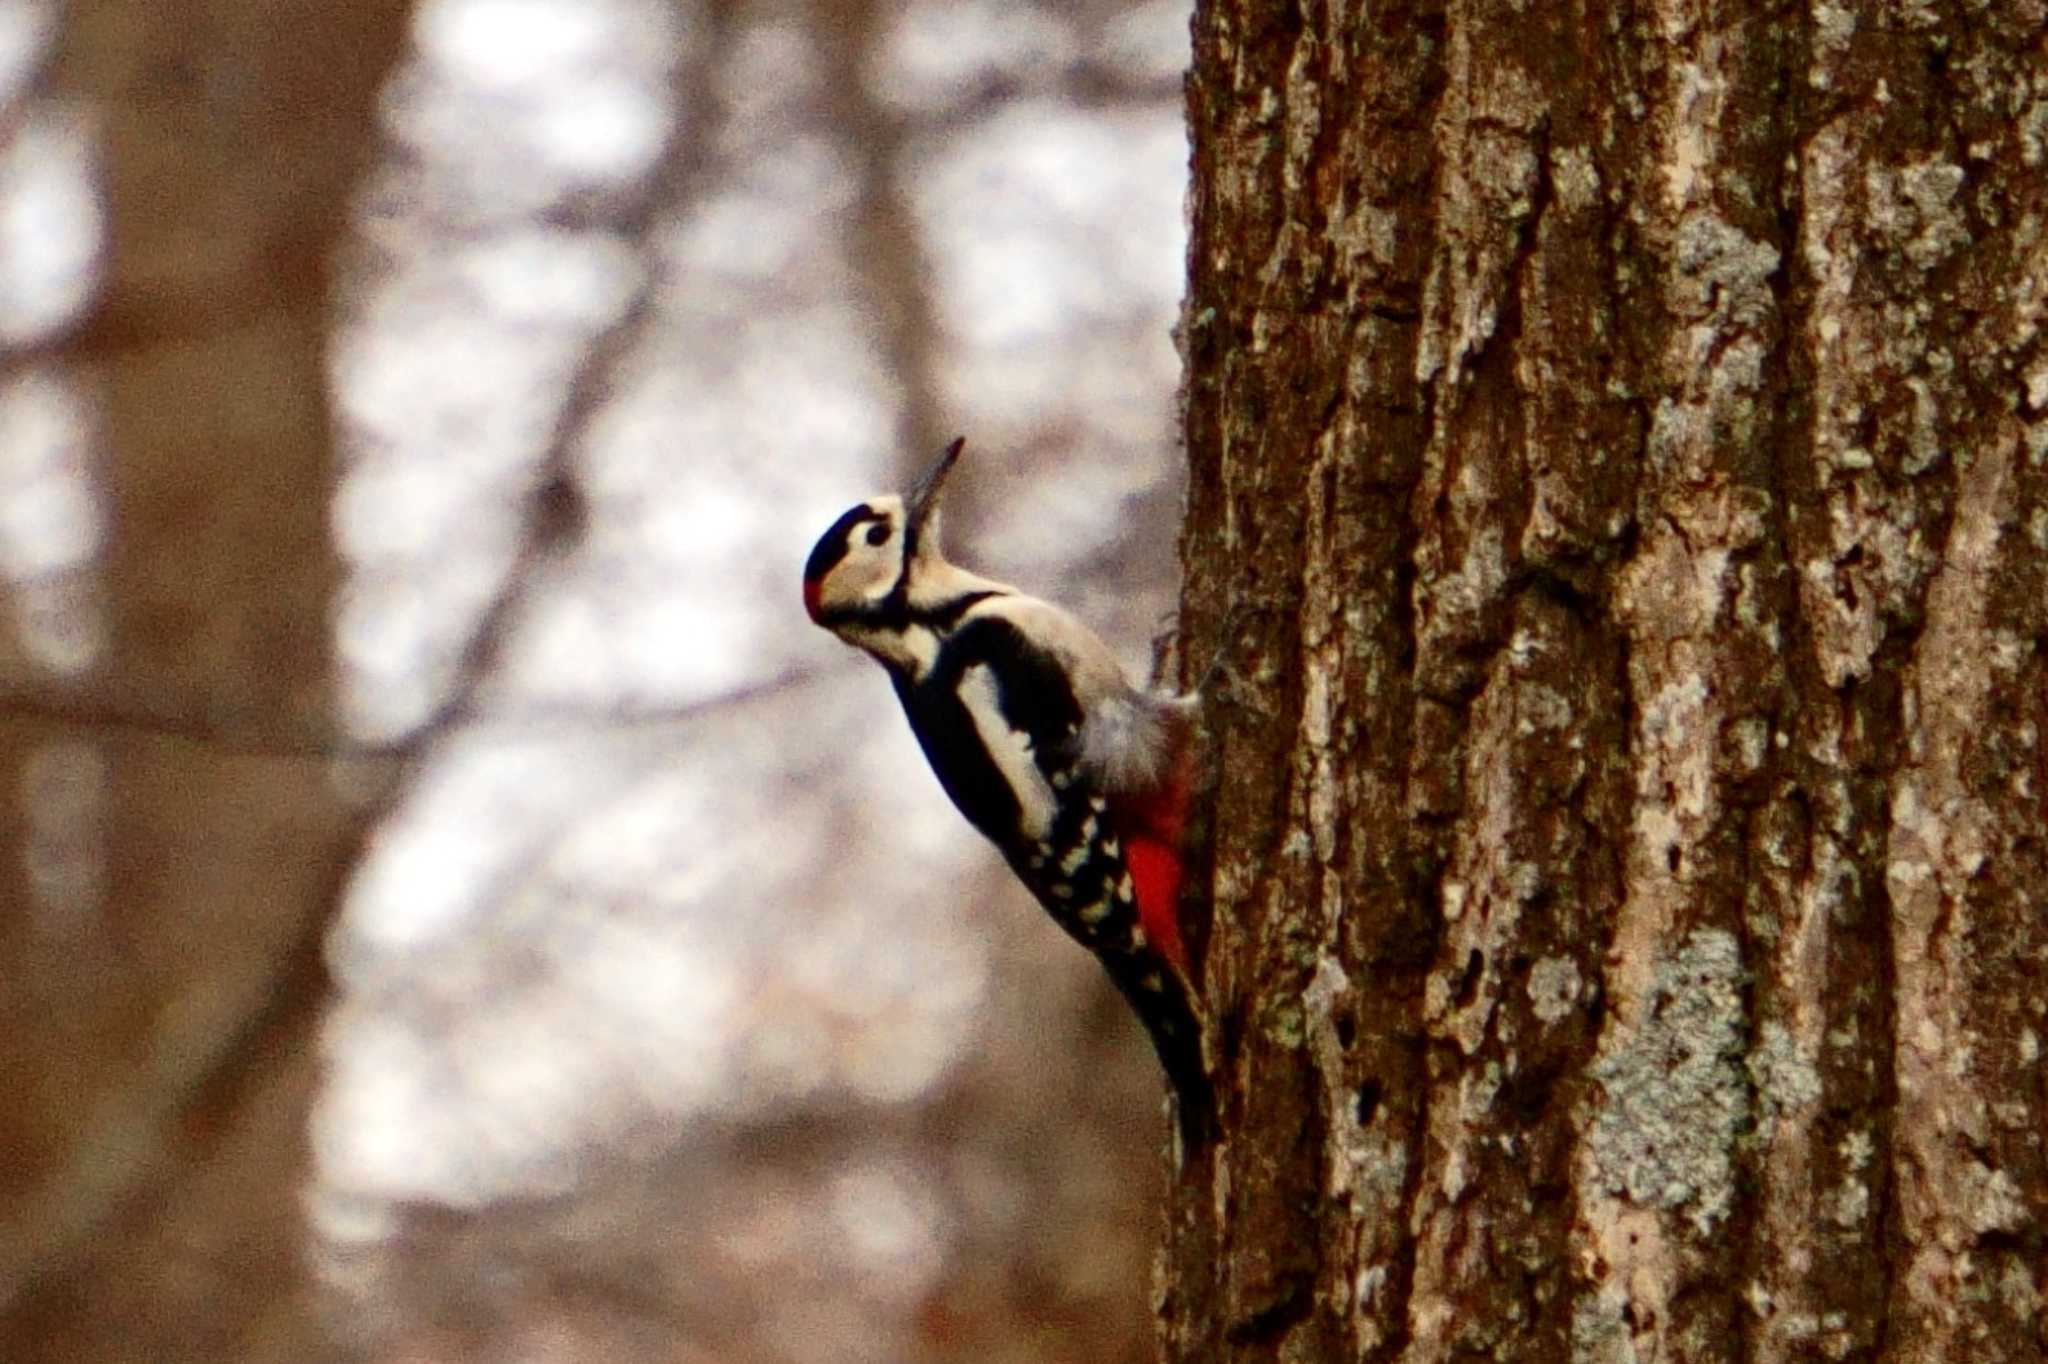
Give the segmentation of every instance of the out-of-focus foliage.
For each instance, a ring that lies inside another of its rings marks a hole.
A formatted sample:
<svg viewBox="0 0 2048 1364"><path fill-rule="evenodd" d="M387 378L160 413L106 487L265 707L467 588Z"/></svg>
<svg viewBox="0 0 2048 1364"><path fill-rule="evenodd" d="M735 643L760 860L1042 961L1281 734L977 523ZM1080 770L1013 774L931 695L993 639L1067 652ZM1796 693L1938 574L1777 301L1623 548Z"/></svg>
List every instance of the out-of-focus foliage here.
<svg viewBox="0 0 2048 1364"><path fill-rule="evenodd" d="M237 800L261 804L271 779L321 786L362 821L339 874L291 883L306 900L276 922L328 924L319 1078L278 1112L310 1126L303 1234L319 1328L368 1359L1144 1359L1160 1087L1140 1037L1085 956L1047 923L937 791L879 673L806 623L794 589L809 542L849 502L904 481L945 435L970 437L948 535L965 562L1074 603L1143 671L1173 599L1175 315L1183 256L1182 4L698 4L691 0L422 0L376 106L369 166L350 195L330 277L332 729L240 727L232 708L157 716L145 682L102 695L107 554L131 428L100 421L100 372L57 344L103 303L105 159L90 101L48 93L36 73L93 10L15 1L0 12L0 337L18 357L0 373L0 662L23 712L67 715L64 741L10 750L22 809L6 843L31 888L25 939L0 942L9 974L102 925L132 862L95 723L129 726L241 762ZM201 875L149 901L166 934L216 893ZM233 811L205 806L155 849L161 859ZM208 79L235 68L192 39ZM0 1266L35 1267L26 1233Z"/></svg>

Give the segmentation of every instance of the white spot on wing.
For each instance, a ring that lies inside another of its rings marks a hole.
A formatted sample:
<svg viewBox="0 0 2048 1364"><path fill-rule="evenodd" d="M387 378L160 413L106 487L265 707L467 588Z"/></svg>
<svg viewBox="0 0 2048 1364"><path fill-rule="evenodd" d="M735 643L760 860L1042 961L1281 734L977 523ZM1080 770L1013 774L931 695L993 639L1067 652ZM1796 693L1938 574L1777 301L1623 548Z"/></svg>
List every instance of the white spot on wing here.
<svg viewBox="0 0 2048 1364"><path fill-rule="evenodd" d="M1011 727L1003 717L998 700L999 690L993 670L987 664L975 664L963 671L957 690L987 751L1019 802L1021 831L1025 837L1043 840L1050 830L1055 807L1052 789L1034 759L1029 735Z"/></svg>

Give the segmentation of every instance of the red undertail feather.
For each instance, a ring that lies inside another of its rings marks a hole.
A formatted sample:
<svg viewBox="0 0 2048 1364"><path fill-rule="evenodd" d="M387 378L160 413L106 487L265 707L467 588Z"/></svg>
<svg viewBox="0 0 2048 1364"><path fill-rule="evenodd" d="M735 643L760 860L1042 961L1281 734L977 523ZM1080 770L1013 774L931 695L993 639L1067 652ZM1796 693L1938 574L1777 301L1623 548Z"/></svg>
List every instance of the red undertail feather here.
<svg viewBox="0 0 2048 1364"><path fill-rule="evenodd" d="M1134 836L1126 843L1126 863L1131 876L1140 919L1148 940L1184 976L1187 970L1186 956L1178 925L1178 900L1182 869L1177 851L1148 837Z"/></svg>
<svg viewBox="0 0 2048 1364"><path fill-rule="evenodd" d="M1184 976L1188 973L1186 948L1179 926L1179 895L1183 873L1182 842L1188 812L1190 773L1183 759L1157 788L1113 802L1111 814L1125 845L1125 856L1142 925L1148 940Z"/></svg>

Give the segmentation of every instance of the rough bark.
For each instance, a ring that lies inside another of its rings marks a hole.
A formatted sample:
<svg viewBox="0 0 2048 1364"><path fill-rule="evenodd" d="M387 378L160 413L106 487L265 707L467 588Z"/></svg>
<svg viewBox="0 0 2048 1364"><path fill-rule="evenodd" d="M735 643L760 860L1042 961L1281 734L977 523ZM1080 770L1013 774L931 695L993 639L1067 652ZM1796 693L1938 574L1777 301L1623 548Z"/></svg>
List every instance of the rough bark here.
<svg viewBox="0 0 2048 1364"><path fill-rule="evenodd" d="M93 439L109 516L98 600L81 607L80 622L102 621L104 646L77 687L24 671L9 678L0 759L8 774L0 942L0 1070L15 1078L0 1116L0 1356L17 1361L308 1358L317 1337L298 1273L305 1120L325 978L318 953L363 823L321 752L332 737L327 620L338 568L326 534L333 445L326 401L327 261L373 129L374 96L404 37L407 3L69 3L48 93L82 118L102 172L106 267L92 310L40 362L79 387L98 422Z"/></svg>
<svg viewBox="0 0 2048 1364"><path fill-rule="evenodd" d="M1184 549L1189 656L1202 659L1229 617L1235 686L1211 712L1220 755L1206 980L1223 1088L1224 1142L1175 1181L1161 1304L1172 1359L2034 1360L2048 1347L2048 1102L2040 1057L2048 942L2048 666L2048 7L2038 0L1930 4L1342 5L1216 0L1198 6L1189 97L1194 173L1185 406L1192 484Z"/></svg>

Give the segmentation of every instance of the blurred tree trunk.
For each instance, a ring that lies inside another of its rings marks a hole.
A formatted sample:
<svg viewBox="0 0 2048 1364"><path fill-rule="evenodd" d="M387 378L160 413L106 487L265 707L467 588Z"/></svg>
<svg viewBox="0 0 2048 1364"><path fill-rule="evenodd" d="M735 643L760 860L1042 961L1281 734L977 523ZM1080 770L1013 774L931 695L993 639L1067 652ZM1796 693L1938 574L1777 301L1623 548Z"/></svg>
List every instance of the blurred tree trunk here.
<svg viewBox="0 0 2048 1364"><path fill-rule="evenodd" d="M299 1271L305 1122L325 980L319 950L365 815L345 802L319 749L332 736L328 617L338 569L326 529L334 473L327 401L328 263L374 132L374 98L406 35L406 3L70 0L50 84L83 117L103 172L108 264L94 311L48 360L83 389L100 425L94 434L110 528L97 619L72 623L105 643L77 692L8 679L17 697L41 689L46 704L12 704L0 724L8 857L0 879L0 1070L11 1078L0 1117L0 1356L10 1361L310 1358L315 1338Z"/></svg>
<svg viewBox="0 0 2048 1364"><path fill-rule="evenodd" d="M1225 1141L1177 1183L1161 1305L1174 1360L2040 1360L2048 1343L2048 1093L2041 1061L2048 961L2048 340L2048 6L2040 0L1881 5L1303 5L1215 0L1198 6L1189 100L1195 177L1185 342L1191 493L1184 551L1190 658L1204 658L1234 606L1236 697L1217 712L1222 757L1207 990L1217 1012Z"/></svg>

